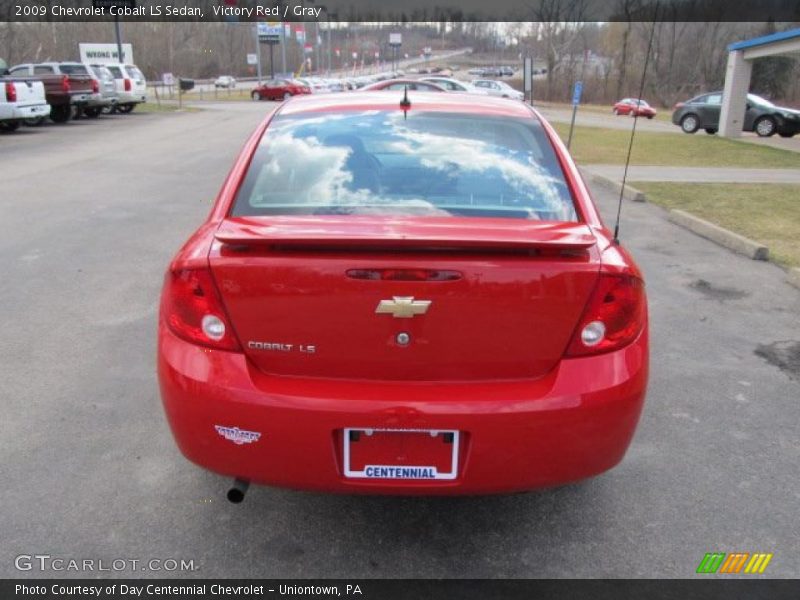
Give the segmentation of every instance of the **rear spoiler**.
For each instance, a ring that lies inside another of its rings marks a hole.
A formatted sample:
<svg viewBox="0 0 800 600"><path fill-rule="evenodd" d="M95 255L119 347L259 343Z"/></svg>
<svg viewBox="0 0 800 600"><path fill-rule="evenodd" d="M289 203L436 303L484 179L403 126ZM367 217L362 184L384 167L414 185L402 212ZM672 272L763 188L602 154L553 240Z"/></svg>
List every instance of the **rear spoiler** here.
<svg viewBox="0 0 800 600"><path fill-rule="evenodd" d="M352 216L278 216L274 217L237 217L224 220L215 234L215 239L224 244L243 246L260 245L332 247L346 247L361 246L391 248L481 248L536 249L587 249L595 245L597 241L590 227L583 223L572 223L500 219L435 217L383 218Z"/></svg>

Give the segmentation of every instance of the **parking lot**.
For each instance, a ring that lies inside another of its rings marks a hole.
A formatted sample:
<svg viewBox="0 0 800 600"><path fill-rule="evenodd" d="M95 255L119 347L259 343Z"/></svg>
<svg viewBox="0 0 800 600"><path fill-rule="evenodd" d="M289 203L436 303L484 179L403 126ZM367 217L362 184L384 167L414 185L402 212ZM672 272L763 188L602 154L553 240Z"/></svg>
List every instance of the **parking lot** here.
<svg viewBox="0 0 800 600"><path fill-rule="evenodd" d="M621 237L646 273L651 316L652 347L650 387L643 419L626 459L615 470L575 486L511 496L474 498L401 498L334 496L255 487L238 507L224 501L229 481L193 466L178 453L163 415L154 372L157 305L164 269L177 248L203 219L244 139L272 107L272 103L219 103L196 112L121 115L21 130L0 140L0 159L4 167L0 252L5 279L0 294L4 314L0 358L5 413L0 434L4 468L2 577L43 575L15 569L14 556L37 553L76 559L193 559L196 570L173 575L219 577L692 577L705 552L774 552L767 576L796 577L800 540L797 424L800 420L800 291L785 284L784 272L775 265L741 258L668 222L658 206L627 202L623 208ZM616 209L614 195L599 188L594 193L608 222ZM164 573L122 571L118 576L158 576Z"/></svg>

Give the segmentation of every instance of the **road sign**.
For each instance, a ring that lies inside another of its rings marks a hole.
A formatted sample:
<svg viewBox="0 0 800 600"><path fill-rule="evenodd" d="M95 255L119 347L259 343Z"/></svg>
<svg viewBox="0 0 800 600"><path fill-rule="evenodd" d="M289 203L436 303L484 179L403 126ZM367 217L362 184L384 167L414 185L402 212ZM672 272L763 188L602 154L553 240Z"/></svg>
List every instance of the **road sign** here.
<svg viewBox="0 0 800 600"><path fill-rule="evenodd" d="M402 45L402 33L390 33L389 38L389 45L399 47Z"/></svg>
<svg viewBox="0 0 800 600"><path fill-rule="evenodd" d="M257 54L253 53L248 53L247 56L247 64L250 65L257 65L258 61L258 59Z"/></svg>
<svg viewBox="0 0 800 600"><path fill-rule="evenodd" d="M279 43L283 29L283 27L280 23L274 22L259 22L257 25L257 29L259 41L267 43Z"/></svg>
<svg viewBox="0 0 800 600"><path fill-rule="evenodd" d="M526 94L531 92L532 88L532 59L529 57L524 57L524 73L523 77L524 81L524 91Z"/></svg>
<svg viewBox="0 0 800 600"><path fill-rule="evenodd" d="M162 74L162 81L165 86L170 86L174 85L175 81L173 73L168 72Z"/></svg>
<svg viewBox="0 0 800 600"><path fill-rule="evenodd" d="M581 81L577 81L574 86L572 98L572 102L573 106L577 106L580 102L582 93L582 87L583 85Z"/></svg>
<svg viewBox="0 0 800 600"><path fill-rule="evenodd" d="M118 46L114 43L79 43L79 54L81 62L95 64L117 64L121 62L125 62L129 64L134 64L132 45L129 43L122 44L122 49L123 61L119 61Z"/></svg>

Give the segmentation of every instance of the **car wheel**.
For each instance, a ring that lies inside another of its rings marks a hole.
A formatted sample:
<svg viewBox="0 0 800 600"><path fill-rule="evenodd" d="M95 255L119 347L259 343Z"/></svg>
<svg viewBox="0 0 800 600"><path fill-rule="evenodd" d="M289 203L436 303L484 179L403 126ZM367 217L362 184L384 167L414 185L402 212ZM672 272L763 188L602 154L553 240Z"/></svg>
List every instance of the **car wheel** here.
<svg viewBox="0 0 800 600"><path fill-rule="evenodd" d="M779 131L779 136L785 138L790 138L794 136L795 134L796 133L780 132Z"/></svg>
<svg viewBox="0 0 800 600"><path fill-rule="evenodd" d="M770 137L776 133L776 124L773 118L766 116L767 117L762 117L757 120L754 125L754 129L758 136L763 137Z"/></svg>
<svg viewBox="0 0 800 600"><path fill-rule="evenodd" d="M24 122L26 126L31 127L36 127L41 126L44 122L45 121L45 117L36 117L38 118L25 119Z"/></svg>
<svg viewBox="0 0 800 600"><path fill-rule="evenodd" d="M286 100L290 99L292 96L293 95L289 92L287 92L283 94L283 99Z"/></svg>
<svg viewBox="0 0 800 600"><path fill-rule="evenodd" d="M252 92L251 96L254 101L259 101L261 100L261 96L259 92L257 91L253 91L255 92Z"/></svg>
<svg viewBox="0 0 800 600"><path fill-rule="evenodd" d="M20 121L7 121L3 122L0 122L0 131L8 132L12 132L18 129L20 125Z"/></svg>
<svg viewBox="0 0 800 600"><path fill-rule="evenodd" d="M654 115L649 115L648 114L647 119L652 120L654 117Z"/></svg>
<svg viewBox="0 0 800 600"><path fill-rule="evenodd" d="M51 107L51 111L50 118L53 122L58 123L66 123L70 118L72 114L72 107L69 105L59 105Z"/></svg>
<svg viewBox="0 0 800 600"><path fill-rule="evenodd" d="M86 117L94 119L99 117L101 110L100 108L90 108L84 110L83 113Z"/></svg>
<svg viewBox="0 0 800 600"><path fill-rule="evenodd" d="M105 106L100 109L101 114L112 114L115 112L116 108L116 104L112 104L112 105Z"/></svg>
<svg viewBox="0 0 800 600"><path fill-rule="evenodd" d="M688 114L683 117L680 122L680 126L685 133L692 134L696 132L699 128L699 121L696 115L692 114Z"/></svg>
<svg viewBox="0 0 800 600"><path fill-rule="evenodd" d="M135 104L131 103L132 104L117 105L117 111L121 113L126 114L131 112L134 110Z"/></svg>
<svg viewBox="0 0 800 600"><path fill-rule="evenodd" d="M617 108L615 108L613 109L613 113L615 116L619 116L620 112Z"/></svg>
<svg viewBox="0 0 800 600"><path fill-rule="evenodd" d="M705 128L705 132L710 135L716 134L717 133L717 129L713 128Z"/></svg>

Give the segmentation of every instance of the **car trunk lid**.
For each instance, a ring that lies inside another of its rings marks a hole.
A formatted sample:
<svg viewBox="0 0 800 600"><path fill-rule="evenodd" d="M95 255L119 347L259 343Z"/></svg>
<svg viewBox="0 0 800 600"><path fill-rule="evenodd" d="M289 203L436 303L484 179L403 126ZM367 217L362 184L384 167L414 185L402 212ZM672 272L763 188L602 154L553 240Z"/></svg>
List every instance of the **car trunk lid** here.
<svg viewBox="0 0 800 600"><path fill-rule="evenodd" d="M294 376L394 380L472 380L540 377L553 368L563 355L598 276L599 261L594 234L586 224L494 219L347 217L241 217L226 219L219 229L208 260L234 328L251 362L265 373Z"/></svg>

